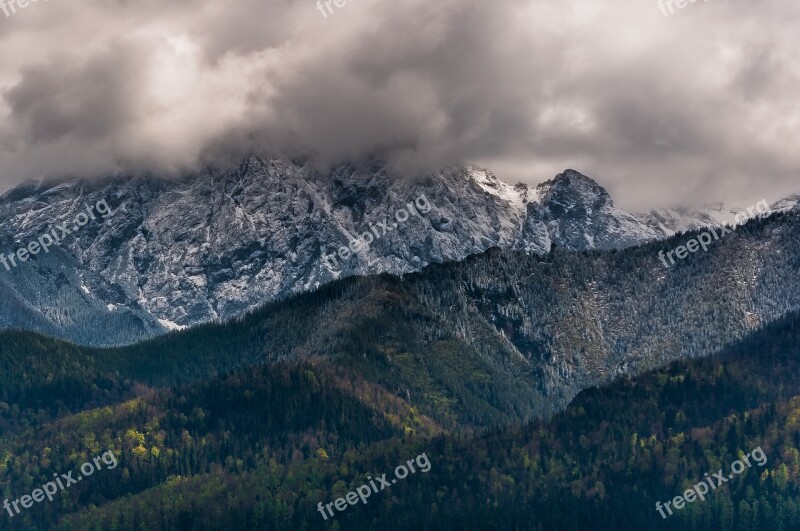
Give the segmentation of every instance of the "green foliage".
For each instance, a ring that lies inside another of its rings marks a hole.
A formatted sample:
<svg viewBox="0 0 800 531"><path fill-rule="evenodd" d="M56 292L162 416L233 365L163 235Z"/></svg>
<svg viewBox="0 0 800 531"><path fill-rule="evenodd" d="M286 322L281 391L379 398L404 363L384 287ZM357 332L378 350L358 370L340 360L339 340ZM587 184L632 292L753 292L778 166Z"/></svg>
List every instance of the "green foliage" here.
<svg viewBox="0 0 800 531"><path fill-rule="evenodd" d="M3 437L0 461L0 484L9 496L29 492L54 472L71 470L98 449L113 449L121 462L117 469L105 470L64 493L52 504L42 504L1 525L22 525L30 529L326 529L559 529L790 530L800 523L800 314L753 335L714 358L677 362L663 369L581 393L563 413L520 427L508 427L481 434L442 433L404 401L359 378L326 364L278 364L246 369L170 389L138 389L139 397L28 427ZM766 467L754 466L712 494L663 521L654 504L669 499L756 447L761 447L769 458ZM424 451L433 465L427 474L417 473L326 522L316 510L316 503L328 501L392 469ZM417 417L419 433L409 438L404 424Z"/></svg>

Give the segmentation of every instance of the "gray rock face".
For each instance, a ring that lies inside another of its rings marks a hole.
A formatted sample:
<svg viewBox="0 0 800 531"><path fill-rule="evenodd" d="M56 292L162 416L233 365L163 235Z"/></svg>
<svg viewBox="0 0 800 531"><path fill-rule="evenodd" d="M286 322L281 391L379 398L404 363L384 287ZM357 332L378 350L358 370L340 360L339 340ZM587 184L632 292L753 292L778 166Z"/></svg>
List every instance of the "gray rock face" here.
<svg viewBox="0 0 800 531"><path fill-rule="evenodd" d="M113 345L135 341L173 329L237 317L268 301L305 291L344 276L412 272L432 263L457 260L498 247L545 254L554 245L573 250L621 248L668 236L687 223L708 224L709 220L689 215L672 216L637 215L616 207L606 191L590 179L571 169L536 187L503 183L487 170L470 165L449 168L419 179L398 178L379 168L341 167L324 176L297 162L251 158L231 172L208 172L178 181L151 179L113 179L102 184L72 181L56 185L26 184L0 197L0 252L8 255L49 231L51 226L71 221L89 206L106 200L114 215L90 221L52 249L8 270L0 265L0 326L33 329L86 344Z"/></svg>

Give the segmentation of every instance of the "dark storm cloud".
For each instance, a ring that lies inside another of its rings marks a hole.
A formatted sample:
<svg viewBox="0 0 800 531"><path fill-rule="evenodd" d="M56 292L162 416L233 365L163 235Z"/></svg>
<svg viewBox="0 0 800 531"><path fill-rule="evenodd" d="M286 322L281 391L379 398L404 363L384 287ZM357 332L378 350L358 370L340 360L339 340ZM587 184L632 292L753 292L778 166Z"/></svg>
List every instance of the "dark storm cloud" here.
<svg viewBox="0 0 800 531"><path fill-rule="evenodd" d="M92 141L116 135L125 125L135 118L132 111L138 98L136 80L146 73L141 65L137 65L135 55L117 47L113 48L105 53L93 56L84 63L71 57L54 57L43 64L24 68L21 72L21 81L5 92L5 100L11 110L8 126L24 141L32 145L52 143L67 137Z"/></svg>
<svg viewBox="0 0 800 531"><path fill-rule="evenodd" d="M5 53L0 69L0 181L5 188L23 179L69 173L101 175L120 170L147 170L168 174L191 169L204 160L235 157L254 149L313 157L320 165L355 160L379 153L403 171L420 171L463 160L484 163L506 180L539 182L570 166L594 176L626 204L641 207L679 202L772 198L800 189L800 117L795 100L800 71L796 54L798 4L780 0L753 2L718 0L694 4L664 18L655 0L590 1L446 0L352 0L323 19L313 0L134 1L42 2L0 21L0 44Z"/></svg>

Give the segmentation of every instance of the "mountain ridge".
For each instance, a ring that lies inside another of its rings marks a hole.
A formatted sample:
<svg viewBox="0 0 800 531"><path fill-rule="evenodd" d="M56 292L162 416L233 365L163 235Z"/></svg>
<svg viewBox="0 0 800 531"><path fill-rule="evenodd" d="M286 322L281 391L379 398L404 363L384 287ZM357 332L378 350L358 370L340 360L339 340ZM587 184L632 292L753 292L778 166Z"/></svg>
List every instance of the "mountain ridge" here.
<svg viewBox="0 0 800 531"><path fill-rule="evenodd" d="M112 206L116 214L102 223L91 223L61 246L10 271L0 271L0 290L11 294L0 306L0 327L29 328L92 346L132 343L170 330L238 316L267 302L305 291L345 276L418 271L427 264L461 260L495 246L539 254L549 252L553 245L569 250L619 249L670 236L679 228L704 226L714 220L692 214L660 219L621 210L598 183L571 169L535 187L506 184L489 171L474 165L452 167L418 179L399 179L380 168L340 167L323 176L308 166L285 160L251 158L229 173L209 172L175 181L121 178L105 183L68 182L52 185L23 185L0 196L0 219L8 220L0 231L0 249L15 249L40 236L49 225L71 219L89 203L102 199ZM341 269L331 268L323 257L351 243L351 238L395 216L404 205L424 195L432 209L400 223L341 263Z"/></svg>
<svg viewBox="0 0 800 531"><path fill-rule="evenodd" d="M429 265L423 271L397 276L348 277L281 301L274 301L231 322L201 325L121 349L77 349L84 357L79 366L103 368L119 377L155 386L177 385L259 362L319 361L340 366L411 401L420 411L444 427L503 424L548 415L566 405L580 390L655 368L677 359L702 357L800 308L800 213L788 213L751 221L710 248L665 270L657 257L660 250L683 243L688 234L616 252L558 250L541 256L496 248L462 261Z"/></svg>

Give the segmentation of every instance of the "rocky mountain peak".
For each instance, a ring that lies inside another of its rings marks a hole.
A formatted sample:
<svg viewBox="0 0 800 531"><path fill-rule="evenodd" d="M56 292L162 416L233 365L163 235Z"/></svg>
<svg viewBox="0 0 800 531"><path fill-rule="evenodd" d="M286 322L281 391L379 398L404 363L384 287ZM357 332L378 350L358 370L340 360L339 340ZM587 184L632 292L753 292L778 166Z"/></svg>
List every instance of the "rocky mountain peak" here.
<svg viewBox="0 0 800 531"><path fill-rule="evenodd" d="M613 202L607 191L595 181L589 177L575 170L567 169L565 171L557 175L552 179L544 182L537 187L540 193L543 203L557 208L562 207L565 213L575 208L590 212L605 206L613 206Z"/></svg>

